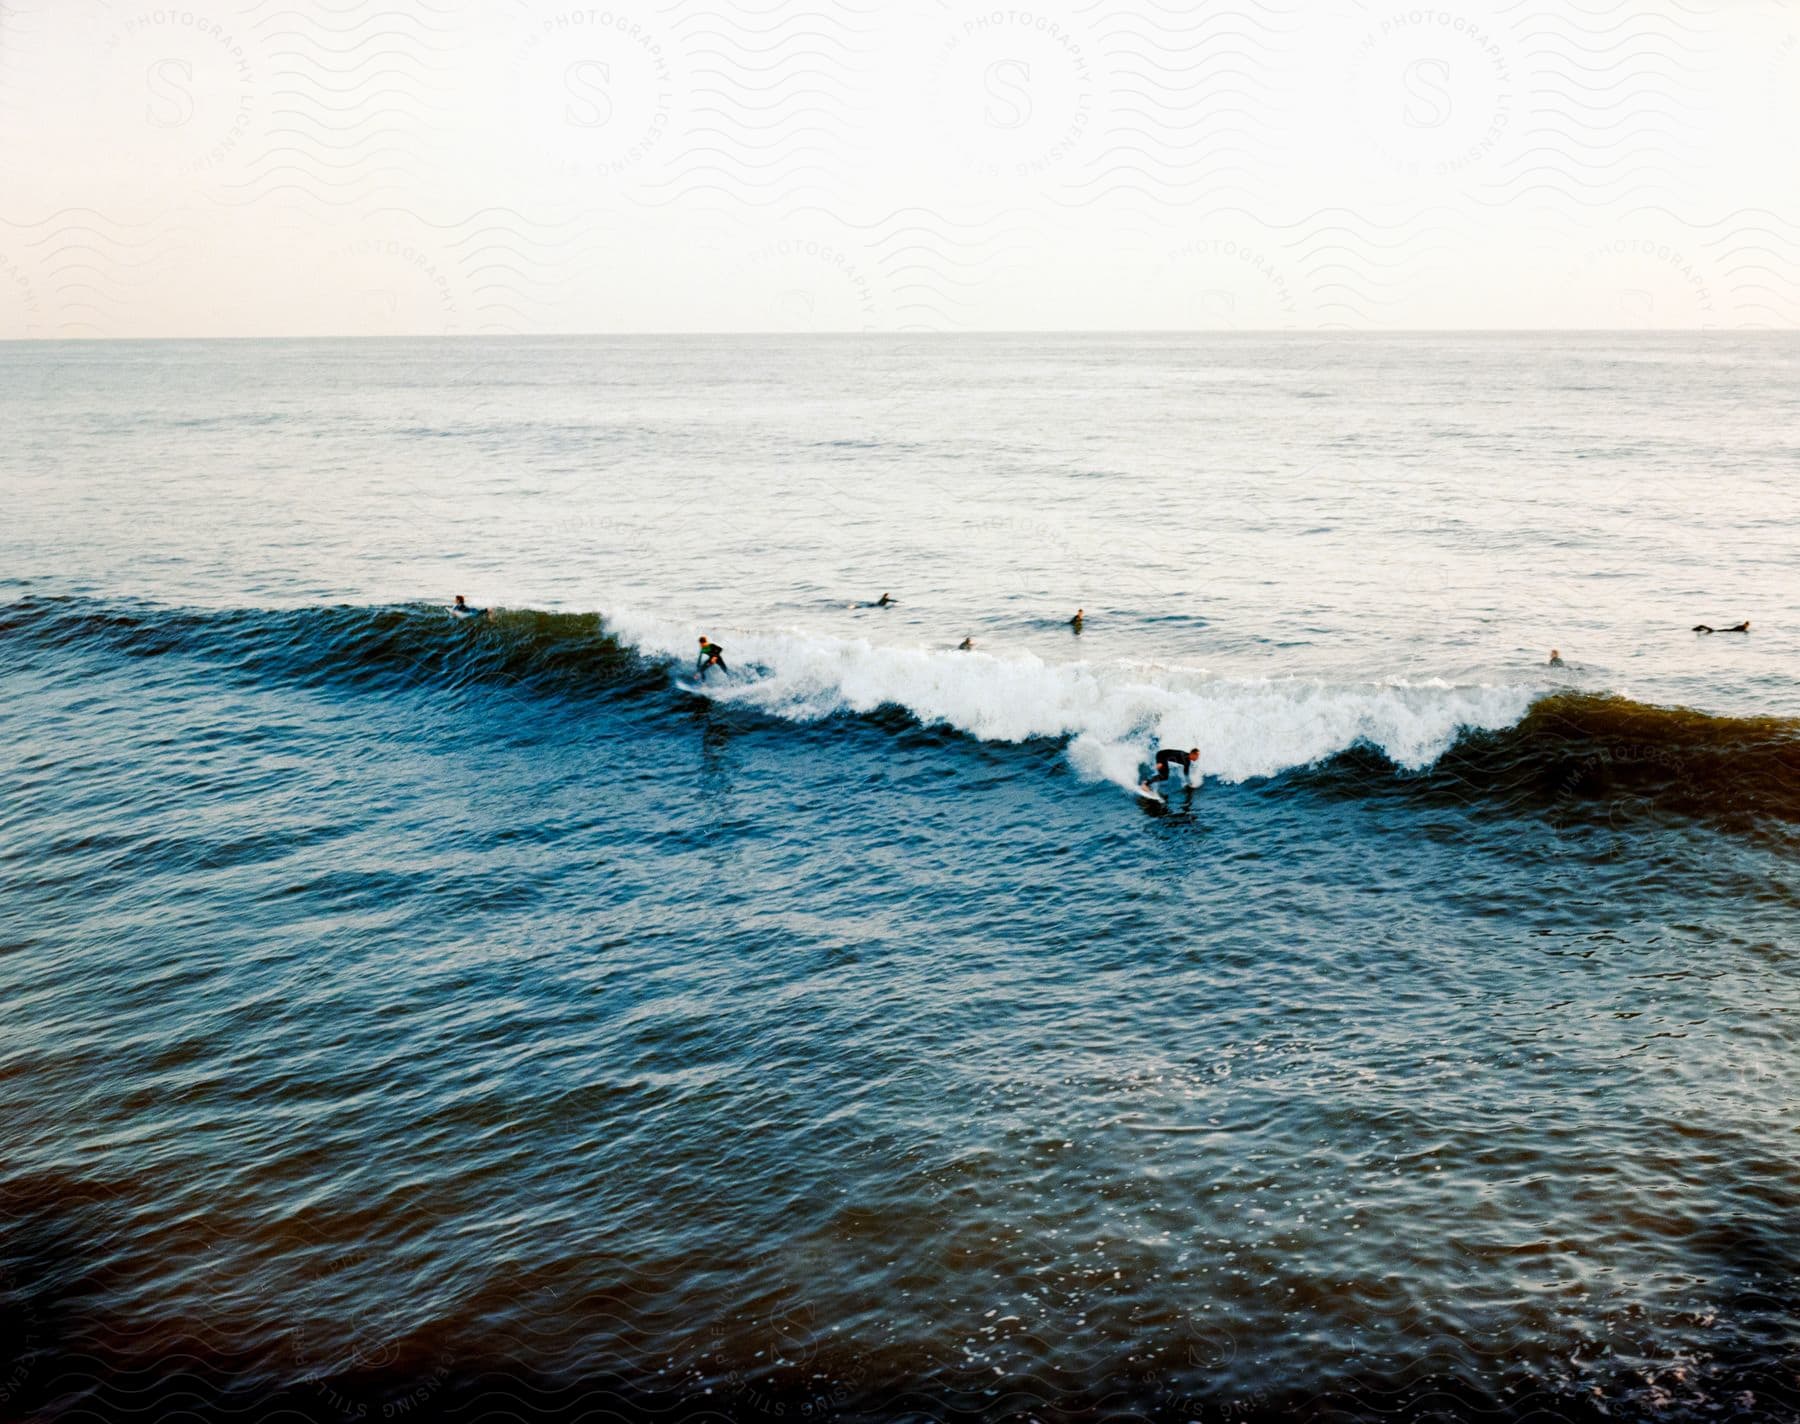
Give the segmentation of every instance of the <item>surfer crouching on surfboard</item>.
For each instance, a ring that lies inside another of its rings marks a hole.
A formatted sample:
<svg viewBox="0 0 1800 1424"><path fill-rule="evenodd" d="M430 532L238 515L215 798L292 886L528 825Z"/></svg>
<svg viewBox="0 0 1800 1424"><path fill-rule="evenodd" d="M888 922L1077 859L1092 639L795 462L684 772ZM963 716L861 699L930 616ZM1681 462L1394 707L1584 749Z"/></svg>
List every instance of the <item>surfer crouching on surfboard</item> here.
<svg viewBox="0 0 1800 1424"><path fill-rule="evenodd" d="M729 675L729 670L723 659L721 646L710 641L705 634L699 636L699 654L697 662L696 676L703 682L707 671L716 665L723 673Z"/></svg>
<svg viewBox="0 0 1800 1424"><path fill-rule="evenodd" d="M1195 747L1186 751L1162 749L1155 752L1156 776L1145 779L1141 784L1143 790L1150 791L1153 784L1165 782L1169 778L1172 766L1181 766L1186 784L1191 788L1194 783L1194 768L1199 756L1199 749Z"/></svg>

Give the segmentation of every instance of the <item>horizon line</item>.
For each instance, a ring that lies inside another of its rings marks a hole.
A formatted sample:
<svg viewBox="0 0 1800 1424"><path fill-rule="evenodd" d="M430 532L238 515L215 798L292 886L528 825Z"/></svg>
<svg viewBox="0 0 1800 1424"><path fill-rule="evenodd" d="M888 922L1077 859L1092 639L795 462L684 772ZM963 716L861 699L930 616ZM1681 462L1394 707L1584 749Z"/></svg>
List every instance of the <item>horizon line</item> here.
<svg viewBox="0 0 1800 1424"><path fill-rule="evenodd" d="M274 333L192 335L174 334L126 336L0 336L2 346L176 342L274 342L468 340L564 340L673 338L783 338L790 339L876 337L914 339L1014 336L1063 337L1099 336L1290 337L1495 336L1546 335L1672 336L1677 335L1800 336L1800 327L1745 326L1741 327L1486 327L1304 328L1282 327L1207 328L989 328L931 331L850 329L807 331L758 329L595 331L324 333Z"/></svg>

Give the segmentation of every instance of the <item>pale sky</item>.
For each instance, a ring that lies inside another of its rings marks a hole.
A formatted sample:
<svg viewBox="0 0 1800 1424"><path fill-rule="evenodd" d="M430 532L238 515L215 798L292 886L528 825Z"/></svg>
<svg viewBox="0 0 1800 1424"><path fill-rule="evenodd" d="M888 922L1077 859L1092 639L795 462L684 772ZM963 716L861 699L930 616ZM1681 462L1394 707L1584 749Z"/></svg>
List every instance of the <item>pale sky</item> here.
<svg viewBox="0 0 1800 1424"><path fill-rule="evenodd" d="M664 0L575 7L558 0L312 0L0 0L0 337L538 332L1515 327L1796 327L1800 312L1800 5L1776 0L1535 0L1412 7L1377 0L1050 1L1028 8L869 0Z"/></svg>

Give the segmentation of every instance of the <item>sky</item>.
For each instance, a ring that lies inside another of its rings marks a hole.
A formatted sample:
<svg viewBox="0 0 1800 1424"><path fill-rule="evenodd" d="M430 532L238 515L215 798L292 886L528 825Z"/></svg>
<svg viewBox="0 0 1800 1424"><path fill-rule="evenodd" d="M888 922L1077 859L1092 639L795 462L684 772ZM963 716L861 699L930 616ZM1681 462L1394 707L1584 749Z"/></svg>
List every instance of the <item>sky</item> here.
<svg viewBox="0 0 1800 1424"><path fill-rule="evenodd" d="M1793 328L1800 320L1800 21L1797 0L1533 0L1412 7L1379 0L1089 0L1019 8L919 0L646 0L585 7L549 0L0 0L0 338L575 332L1526 328Z"/></svg>

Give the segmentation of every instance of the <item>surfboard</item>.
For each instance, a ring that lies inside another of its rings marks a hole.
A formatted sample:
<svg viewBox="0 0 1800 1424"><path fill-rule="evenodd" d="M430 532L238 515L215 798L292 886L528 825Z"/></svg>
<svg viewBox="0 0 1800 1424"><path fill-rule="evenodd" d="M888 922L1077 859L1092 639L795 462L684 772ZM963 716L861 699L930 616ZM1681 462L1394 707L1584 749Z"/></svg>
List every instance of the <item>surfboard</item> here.
<svg viewBox="0 0 1800 1424"><path fill-rule="evenodd" d="M1167 805L1166 801L1157 793L1140 784L1134 788L1136 795L1140 798L1158 805Z"/></svg>

